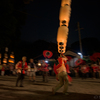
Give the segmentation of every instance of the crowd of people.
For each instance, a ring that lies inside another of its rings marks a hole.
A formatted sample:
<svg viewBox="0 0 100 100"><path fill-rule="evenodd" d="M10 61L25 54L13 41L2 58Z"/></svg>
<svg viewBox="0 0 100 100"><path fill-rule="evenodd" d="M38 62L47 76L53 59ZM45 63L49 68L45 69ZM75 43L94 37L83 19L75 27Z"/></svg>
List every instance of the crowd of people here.
<svg viewBox="0 0 100 100"><path fill-rule="evenodd" d="M90 78L96 79L94 78L100 78L100 62L99 64L95 64L87 65L87 64L76 66L78 67L71 67L70 65L69 69L70 71L69 75L72 77L79 77L83 79ZM32 80L35 81L35 77L37 73L38 74L40 72L44 78L43 74L48 74L51 76L55 76L53 69L53 65L52 67L47 67L47 70L49 71L43 72L40 67L36 66L36 64L35 64L33 59L30 59L30 63L27 64L28 68L25 72L25 75L29 76L29 80L32 81ZM16 64L16 65L9 63L7 64L9 65L5 64L0 65L0 75L3 76L17 76L17 71L15 66L19 63ZM44 60L42 63L42 67L43 66L46 64ZM49 75L45 75L47 76ZM32 77L33 75L33 79Z"/></svg>
<svg viewBox="0 0 100 100"><path fill-rule="evenodd" d="M60 55L62 56L58 58L58 64L54 64L53 69L52 67L52 72L54 72L56 76L56 79L61 82L60 83L56 85L57 86L52 89L53 94L55 94L58 89L64 85L64 94L69 94L67 93L68 85L68 84L72 84L71 81L72 83L72 78L70 77L81 77L82 79L91 78L95 79L96 78L100 78L100 62L99 65L95 64L91 64L90 66L86 64L77 66L75 67L69 67L68 63L67 65L67 60L68 60L64 55ZM6 64L0 65L0 74L1 76L8 75L8 76L13 75L17 76L16 85L17 88L20 80L20 87L23 87L23 82L25 75L29 76L29 81L35 82L36 80L36 73L37 71L41 71L43 82L48 82L48 75L49 71L51 72L51 70L50 71L48 66L48 65L44 60L41 62L41 66L39 67L35 65L37 64L35 64L33 59L30 59L30 63L27 64L26 60L28 59L24 56L21 61L19 61L14 67L14 64L9 63L7 66Z"/></svg>
<svg viewBox="0 0 100 100"><path fill-rule="evenodd" d="M14 64L9 63L7 64L9 65L5 64L0 65L0 75L2 76L6 75L10 76L11 75L15 75L15 71Z"/></svg>
<svg viewBox="0 0 100 100"><path fill-rule="evenodd" d="M71 66L70 69L71 73L69 74L73 77L81 77L82 79L91 78L95 79L96 78L100 78L100 62L97 66L97 64L93 64L87 65L89 64L80 65L76 67L72 68Z"/></svg>
<svg viewBox="0 0 100 100"><path fill-rule="evenodd" d="M22 56L22 60L17 63L16 65L9 63L8 65L6 64L0 65L0 75L3 76L7 76L5 75L10 76L14 76L12 75L17 76L16 86L18 86L19 81L22 81L20 83L20 87L23 87L23 80L25 76L25 75L29 76L29 81L31 81L35 82L36 78L36 73L37 71L41 71L42 76L43 78L43 82L48 82L48 75L49 71L48 67L49 69L47 62L46 64L44 60L40 63L42 63L41 66L41 67L36 66L36 64L35 64L33 59L30 59L30 63L27 64L26 60L28 59L24 56L23 58Z"/></svg>

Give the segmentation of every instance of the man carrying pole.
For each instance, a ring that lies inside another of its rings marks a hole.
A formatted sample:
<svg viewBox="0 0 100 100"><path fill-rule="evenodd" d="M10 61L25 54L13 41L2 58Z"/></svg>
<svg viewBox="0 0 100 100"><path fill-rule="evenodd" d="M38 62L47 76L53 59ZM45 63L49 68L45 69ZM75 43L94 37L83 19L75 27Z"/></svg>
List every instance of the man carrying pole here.
<svg viewBox="0 0 100 100"><path fill-rule="evenodd" d="M67 60L68 59L64 56L60 57L58 59L59 64L57 65L58 66L54 65L54 71L57 76L56 78L58 79L60 83L59 83L52 89L52 93L55 94L58 89L60 89L64 84L64 89L63 93L66 95L68 95L67 91L68 89L68 80L67 71L65 65L65 64Z"/></svg>

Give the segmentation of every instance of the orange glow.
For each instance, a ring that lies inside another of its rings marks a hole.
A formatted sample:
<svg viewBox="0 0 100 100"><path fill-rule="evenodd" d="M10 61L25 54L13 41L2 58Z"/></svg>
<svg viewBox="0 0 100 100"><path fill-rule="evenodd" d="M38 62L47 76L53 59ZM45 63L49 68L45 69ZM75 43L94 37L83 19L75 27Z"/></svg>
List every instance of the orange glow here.
<svg viewBox="0 0 100 100"><path fill-rule="evenodd" d="M7 64L7 59L5 57L3 60L4 65L6 62Z"/></svg>
<svg viewBox="0 0 100 100"><path fill-rule="evenodd" d="M38 66L41 66L41 63L38 63Z"/></svg>
<svg viewBox="0 0 100 100"><path fill-rule="evenodd" d="M57 40L58 46L58 52L60 53L62 52L59 52L61 44L60 46L59 43L62 42L64 43L63 48L64 46L63 53L65 53L66 48L65 50L67 41L68 36L67 38L68 32L68 28L66 26L62 26L58 28Z"/></svg>
<svg viewBox="0 0 100 100"><path fill-rule="evenodd" d="M62 25L62 21L66 21L65 25L68 27L70 19L70 13L71 9L70 6L63 6L65 7L61 7L60 12L59 21L60 19L60 27Z"/></svg>
<svg viewBox="0 0 100 100"><path fill-rule="evenodd" d="M9 63L14 63L14 60L9 59Z"/></svg>
<svg viewBox="0 0 100 100"><path fill-rule="evenodd" d="M12 54L11 53L10 58L14 58L14 55Z"/></svg>
<svg viewBox="0 0 100 100"><path fill-rule="evenodd" d="M62 0L61 5L59 18L60 22L60 27L58 29L57 39L58 47L58 52L61 53L65 53L66 49L66 47L68 35L69 30L68 29L70 19L71 9L70 4L71 6L71 0Z"/></svg>

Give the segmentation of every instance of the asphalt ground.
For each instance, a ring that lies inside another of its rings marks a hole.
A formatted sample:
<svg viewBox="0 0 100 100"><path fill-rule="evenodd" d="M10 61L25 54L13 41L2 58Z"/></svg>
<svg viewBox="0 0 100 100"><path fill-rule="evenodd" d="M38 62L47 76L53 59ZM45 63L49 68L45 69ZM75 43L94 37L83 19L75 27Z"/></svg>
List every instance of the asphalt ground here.
<svg viewBox="0 0 100 100"><path fill-rule="evenodd" d="M27 76L25 78L24 83L24 87L15 87L16 78L18 77L14 76L0 76L0 100L100 100L100 79L83 79L83 80L79 78L73 79L72 86L69 86L68 90L69 94L70 95L65 95L62 93L63 89L63 87L60 89L59 90L55 95L52 95L52 87L53 87L59 82L57 81L56 81L55 77L49 77L49 82L47 83L42 82L42 76L37 76L36 78L36 82L34 83L35 82L30 82Z"/></svg>

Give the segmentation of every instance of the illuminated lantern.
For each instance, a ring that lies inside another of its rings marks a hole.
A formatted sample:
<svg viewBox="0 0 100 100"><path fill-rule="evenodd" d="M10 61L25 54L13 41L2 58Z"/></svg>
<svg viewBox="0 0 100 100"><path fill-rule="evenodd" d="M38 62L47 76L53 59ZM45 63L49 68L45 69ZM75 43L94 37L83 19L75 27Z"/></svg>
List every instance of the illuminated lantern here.
<svg viewBox="0 0 100 100"><path fill-rule="evenodd" d="M71 10L70 6L69 6L65 5L67 6L61 7L59 19L60 21L60 26L65 25L68 27L69 22L70 18L70 14Z"/></svg>
<svg viewBox="0 0 100 100"><path fill-rule="evenodd" d="M14 55L12 54L10 54L10 58L14 58Z"/></svg>
<svg viewBox="0 0 100 100"><path fill-rule="evenodd" d="M0 59L2 56L0 52L0 54Z"/></svg>
<svg viewBox="0 0 100 100"><path fill-rule="evenodd" d="M57 39L58 47L58 52L61 53L65 53L66 49L67 40L68 36L68 30L69 32L68 28L70 19L71 9L70 4L71 6L71 0L62 0L61 5L60 13L59 17L60 23L60 27L58 29Z"/></svg>
<svg viewBox="0 0 100 100"><path fill-rule="evenodd" d="M58 42L66 42L67 41L66 37L67 39L68 31L69 31L67 27L66 26L62 26L58 28L57 41Z"/></svg>
<svg viewBox="0 0 100 100"><path fill-rule="evenodd" d="M58 28L57 40L58 46L58 52L61 53L65 53L67 40L68 36L67 38L68 32L68 28L66 26L62 26Z"/></svg>
<svg viewBox="0 0 100 100"><path fill-rule="evenodd" d="M6 52L4 55L5 58L8 58L8 56Z"/></svg>
<svg viewBox="0 0 100 100"><path fill-rule="evenodd" d="M9 59L9 63L14 63L14 59Z"/></svg>
<svg viewBox="0 0 100 100"><path fill-rule="evenodd" d="M70 6L71 4L71 0L62 0L61 5L63 7L66 5Z"/></svg>
<svg viewBox="0 0 100 100"><path fill-rule="evenodd" d="M4 65L5 64L7 63L7 59L5 57L3 60Z"/></svg>

